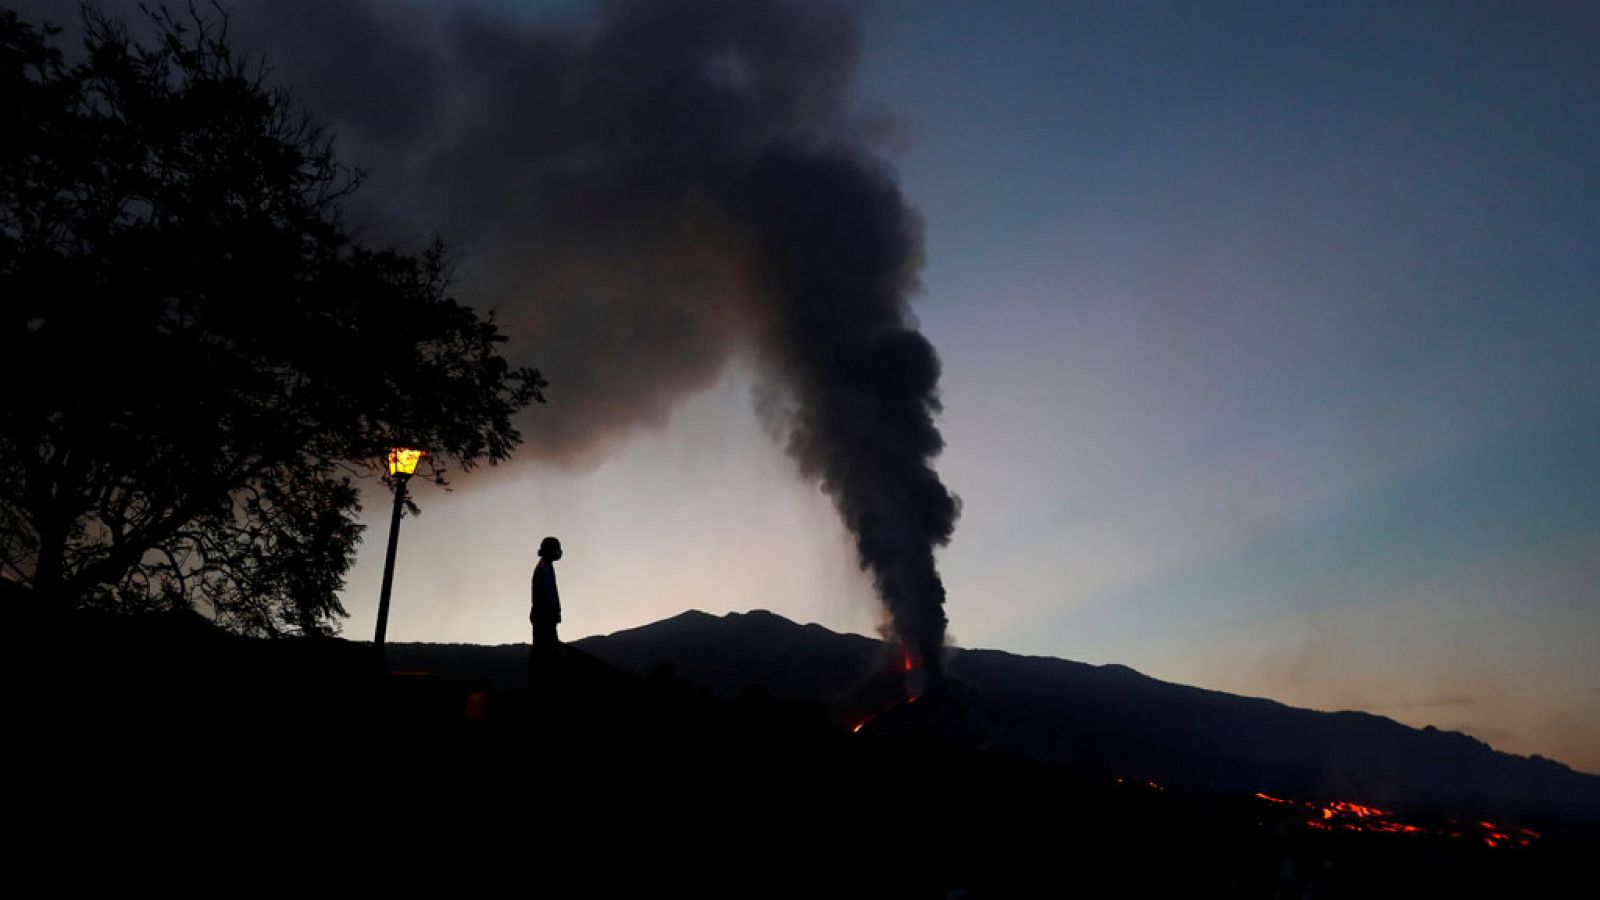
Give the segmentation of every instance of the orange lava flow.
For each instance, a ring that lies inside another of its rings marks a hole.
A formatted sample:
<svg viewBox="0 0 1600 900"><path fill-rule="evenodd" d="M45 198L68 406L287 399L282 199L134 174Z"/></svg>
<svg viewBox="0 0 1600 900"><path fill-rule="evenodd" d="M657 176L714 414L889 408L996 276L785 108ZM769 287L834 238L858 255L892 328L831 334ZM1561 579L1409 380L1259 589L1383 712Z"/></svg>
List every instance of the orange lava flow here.
<svg viewBox="0 0 1600 900"><path fill-rule="evenodd" d="M1360 818L1388 816L1388 813L1383 810L1343 801L1332 803L1331 809L1341 812L1350 813Z"/></svg>
<svg viewBox="0 0 1600 900"><path fill-rule="evenodd" d="M1486 820L1476 822L1478 833L1472 834L1470 829L1442 826L1436 829L1403 822L1393 818L1393 813L1379 808L1346 801L1335 801L1322 805L1309 802L1288 800L1257 791L1253 796L1262 801L1277 805L1302 807L1314 816L1303 820L1306 828L1322 831L1351 831L1371 833L1414 834L1433 834L1454 839L1480 839L1487 847L1496 848L1511 845L1527 847L1542 836L1531 829L1502 827Z"/></svg>

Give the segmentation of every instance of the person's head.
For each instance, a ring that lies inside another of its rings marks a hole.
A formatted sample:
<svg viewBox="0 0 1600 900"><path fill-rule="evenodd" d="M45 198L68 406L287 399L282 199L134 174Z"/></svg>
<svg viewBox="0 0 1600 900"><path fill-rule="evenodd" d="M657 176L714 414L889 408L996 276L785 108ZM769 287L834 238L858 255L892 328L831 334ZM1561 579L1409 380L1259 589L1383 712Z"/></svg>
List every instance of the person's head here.
<svg viewBox="0 0 1600 900"><path fill-rule="evenodd" d="M538 555L553 562L562 558L562 548L559 540L553 536L544 538L539 547Z"/></svg>

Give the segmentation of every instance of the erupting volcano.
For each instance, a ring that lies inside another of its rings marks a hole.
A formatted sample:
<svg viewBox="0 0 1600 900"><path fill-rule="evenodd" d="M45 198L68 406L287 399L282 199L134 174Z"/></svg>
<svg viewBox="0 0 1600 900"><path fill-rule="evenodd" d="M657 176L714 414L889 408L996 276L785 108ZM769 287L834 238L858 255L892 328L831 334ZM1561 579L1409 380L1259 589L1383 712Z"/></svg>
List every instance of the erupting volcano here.
<svg viewBox="0 0 1600 900"><path fill-rule="evenodd" d="M757 240L764 292L773 302L760 344L775 376L771 410L781 415L789 452L806 475L819 479L855 539L860 565L869 572L887 613L890 635L904 648L906 670L927 678L939 676L945 631L944 588L934 562L934 549L949 542L960 507L929 464L944 446L933 416L941 409L938 397L939 362L933 347L915 327L907 305L922 259L920 223L881 164L847 150L788 142L765 153L743 187L751 232Z"/></svg>
<svg viewBox="0 0 1600 900"><path fill-rule="evenodd" d="M853 733L869 732L968 748L979 748L987 743L991 729L975 707L968 688L957 679L945 677L931 680L927 669L918 664L913 653L904 647L887 647L876 672L854 687L841 703L842 722Z"/></svg>

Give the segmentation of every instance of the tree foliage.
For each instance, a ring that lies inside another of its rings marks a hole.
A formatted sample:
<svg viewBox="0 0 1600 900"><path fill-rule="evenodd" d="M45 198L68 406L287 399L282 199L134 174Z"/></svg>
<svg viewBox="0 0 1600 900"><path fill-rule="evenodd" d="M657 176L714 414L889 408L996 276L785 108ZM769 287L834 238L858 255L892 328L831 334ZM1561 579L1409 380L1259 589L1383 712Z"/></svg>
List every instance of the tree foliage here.
<svg viewBox="0 0 1600 900"><path fill-rule="evenodd" d="M228 45L225 19L154 13L150 39L136 40L120 23L86 12L83 53L63 56L58 31L0 12L0 371L7 397L0 407L0 586L43 603L137 609L194 607L241 633L327 632L344 612L336 599L360 534L358 476L377 474L386 447L404 441L430 449L433 475L505 459L520 440L510 416L542 394L539 372L507 364L496 324L446 295L448 260L440 245L415 254L364 246L339 219L338 201L357 187L358 175L337 162L330 140Z"/></svg>

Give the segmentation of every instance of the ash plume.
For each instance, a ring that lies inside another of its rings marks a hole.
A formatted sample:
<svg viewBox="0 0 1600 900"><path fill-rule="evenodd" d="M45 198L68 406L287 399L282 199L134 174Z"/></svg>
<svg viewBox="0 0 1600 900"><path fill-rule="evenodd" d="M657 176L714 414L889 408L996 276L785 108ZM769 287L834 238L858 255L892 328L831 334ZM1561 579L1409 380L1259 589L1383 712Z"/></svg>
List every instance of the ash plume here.
<svg viewBox="0 0 1600 900"><path fill-rule="evenodd" d="M949 541L960 507L929 464L944 446L932 415L938 411L939 362L934 348L910 321L906 300L921 262L920 231L894 183L871 163L838 150L782 144L767 151L752 169L745 192L746 221L755 242L761 292L769 298L771 323L762 336L762 355L778 376L777 390L787 395L788 450L806 475L820 479L855 539L861 563L873 576L897 636L920 669L937 675L945 632L944 589L933 559L934 548Z"/></svg>
<svg viewBox="0 0 1600 900"><path fill-rule="evenodd" d="M943 589L932 555L951 536L959 506L929 464L940 451L937 355L908 312L923 257L920 223L873 146L886 120L856 113L849 96L859 49L855 18L847 7L817 0L614 0L529 21L479 7L403 5L365 0L257 0L234 4L229 33L242 51L267 57L272 76L336 136L342 158L368 172L347 213L374 241L413 244L437 232L458 248L457 294L494 309L513 342L507 352L547 374L552 402L525 425L525 455L565 464L590 462L640 427L660 422L686 393L711 385L734 354L754 354L792 457L833 499L885 604L894 634L928 671L937 671L944 636Z"/></svg>

